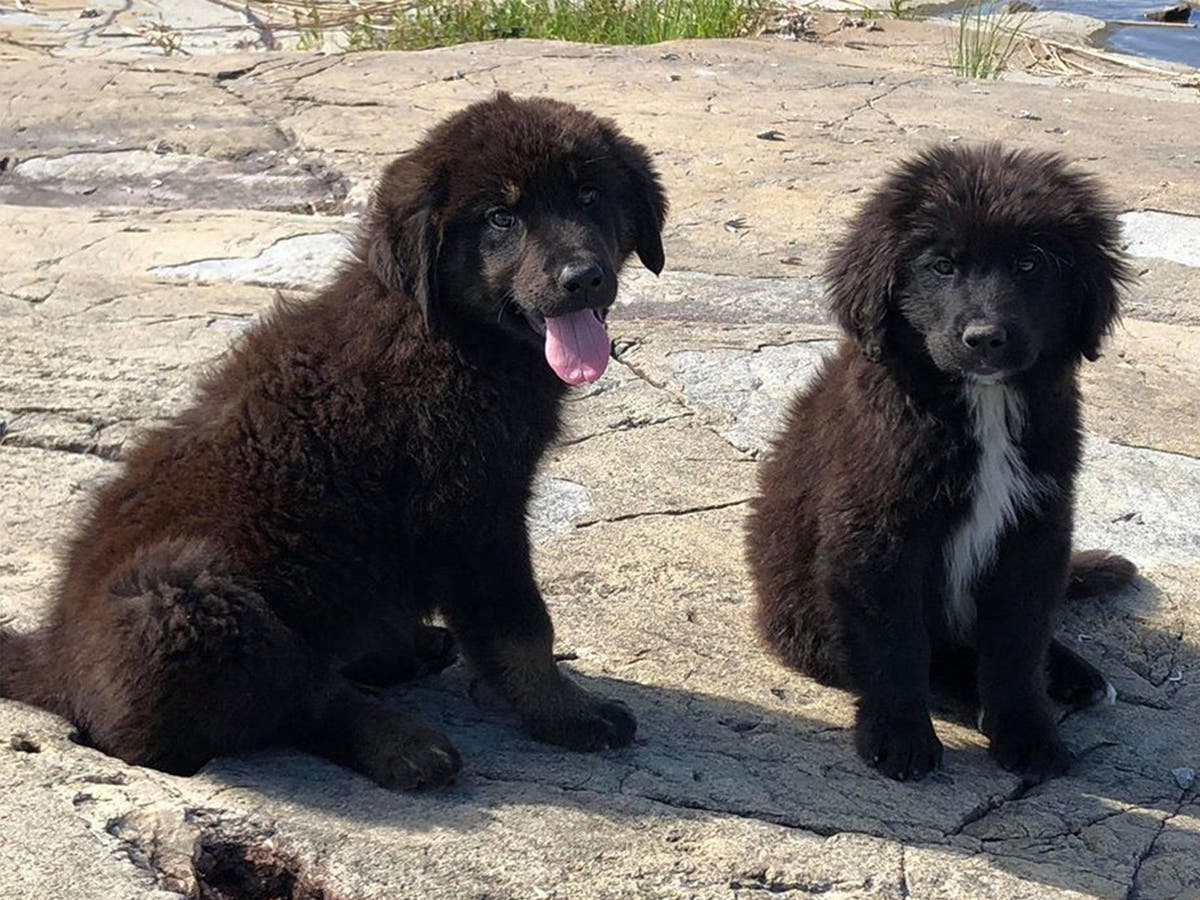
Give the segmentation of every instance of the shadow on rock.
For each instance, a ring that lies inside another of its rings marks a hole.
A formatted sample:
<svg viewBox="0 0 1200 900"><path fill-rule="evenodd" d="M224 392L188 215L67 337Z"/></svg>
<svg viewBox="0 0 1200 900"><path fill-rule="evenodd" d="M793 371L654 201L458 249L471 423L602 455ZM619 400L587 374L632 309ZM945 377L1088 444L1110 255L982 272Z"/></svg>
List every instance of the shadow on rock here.
<svg viewBox="0 0 1200 900"><path fill-rule="evenodd" d="M804 711L814 707L804 699L822 695L826 708L850 708L850 696L822 688L781 668L759 698L730 698L609 678L576 678L590 689L626 702L639 717L639 734L630 748L590 754L569 753L525 738L514 718L474 686L461 665L411 687L388 692L388 701L444 728L466 759L458 784L443 792L389 793L353 773L296 752L212 762L203 777L340 819L347 828L387 825L409 829L484 829L506 805L564 805L612 818L713 815L743 817L828 835L844 832L865 833L989 863L1026 879L1104 897L1124 897L1158 859L1196 851L1196 829L1174 835L1169 826L1197 801L1195 790L1182 788L1172 770L1186 766L1200 740L1197 711L1200 692L1180 674L1197 663L1197 651L1176 634L1140 622L1136 612L1171 600L1141 578L1117 597L1075 602L1066 610L1061 637L1102 668L1119 690L1118 703L1064 714L1060 729L1078 758L1069 775L1033 787L1000 770L988 756L982 739L953 721L974 718L959 704L943 707L937 724L946 746L944 769L918 783L896 783L868 769L855 755L846 717L835 723ZM1166 879L1184 893L1200 888L1200 873L1190 864L1172 868ZM1148 884L1140 896L1160 894Z"/></svg>

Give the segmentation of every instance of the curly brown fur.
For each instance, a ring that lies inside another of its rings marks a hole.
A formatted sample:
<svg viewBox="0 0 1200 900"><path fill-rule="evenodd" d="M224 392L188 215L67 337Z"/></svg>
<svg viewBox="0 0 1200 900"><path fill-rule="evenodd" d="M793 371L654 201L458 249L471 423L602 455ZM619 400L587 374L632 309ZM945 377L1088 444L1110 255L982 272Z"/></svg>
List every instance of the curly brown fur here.
<svg viewBox="0 0 1200 900"><path fill-rule="evenodd" d="M583 692L558 670L552 656L553 629L531 569L525 514L536 466L558 428L565 385L548 364L550 318L565 317L600 339L620 268L633 252L657 273L663 263L660 233L667 204L647 154L604 119L548 99L517 100L503 94L451 116L385 170L367 219L358 259L310 303L282 303L236 347L200 388L196 403L136 447L75 534L51 621L34 635L0 635L0 692L68 715L96 747L131 762L186 774L212 757L285 742L307 747L392 787L443 784L459 769L459 757L444 735L374 701L346 676L377 683L436 669L453 659L453 642L426 618L440 611L469 661L513 704L530 730L539 738L582 750L627 744L636 724L626 707ZM592 342L588 370L568 374L596 378L608 351ZM560 365L566 373L576 348L560 332Z"/></svg>
<svg viewBox="0 0 1200 900"><path fill-rule="evenodd" d="M834 253L827 272L833 314L848 334L839 351L789 409L784 429L763 465L748 532L748 555L757 596L758 627L767 645L789 666L859 694L856 740L862 758L894 778L920 777L940 764L942 748L932 726L928 704L931 682L977 696L992 753L1003 766L1037 777L1064 770L1068 763L1047 698L1069 703L1091 702L1112 692L1098 671L1052 639L1056 610L1068 587L1074 485L1081 445L1077 369L1082 359L1094 359L1118 312L1118 290L1127 277L1116 217L1091 179L1072 171L1055 155L987 148L936 147L901 165L867 200ZM1133 573L1124 560L1081 557L1073 592L1118 586Z"/></svg>

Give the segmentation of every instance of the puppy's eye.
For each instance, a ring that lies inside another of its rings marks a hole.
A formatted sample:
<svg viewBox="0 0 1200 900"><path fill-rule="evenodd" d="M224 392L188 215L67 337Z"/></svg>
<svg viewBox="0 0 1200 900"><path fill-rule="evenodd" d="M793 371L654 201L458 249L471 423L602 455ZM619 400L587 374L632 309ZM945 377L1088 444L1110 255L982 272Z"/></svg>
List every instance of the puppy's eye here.
<svg viewBox="0 0 1200 900"><path fill-rule="evenodd" d="M1015 267L1018 272L1026 274L1036 271L1039 266L1039 259L1035 256L1024 256L1016 260Z"/></svg>
<svg viewBox="0 0 1200 900"><path fill-rule="evenodd" d="M597 188L590 186L584 186L579 189L578 196L578 201L581 206L589 206L595 202L599 197L600 193Z"/></svg>
<svg viewBox="0 0 1200 900"><path fill-rule="evenodd" d="M488 211L486 215L487 220L491 226L500 230L506 230L512 227L516 221L516 216L510 211L501 207L497 207Z"/></svg>
<svg viewBox="0 0 1200 900"><path fill-rule="evenodd" d="M931 268L938 274L944 276L952 276L955 272L955 268L954 264L950 259L942 257L934 261Z"/></svg>

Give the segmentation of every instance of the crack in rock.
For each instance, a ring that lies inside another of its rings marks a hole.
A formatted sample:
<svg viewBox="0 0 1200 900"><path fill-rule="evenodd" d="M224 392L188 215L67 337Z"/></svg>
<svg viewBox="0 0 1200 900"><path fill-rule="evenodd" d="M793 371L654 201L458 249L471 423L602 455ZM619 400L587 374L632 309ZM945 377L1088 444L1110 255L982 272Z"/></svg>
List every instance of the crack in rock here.
<svg viewBox="0 0 1200 900"><path fill-rule="evenodd" d="M617 306L623 316L640 320L690 320L742 326L746 325L784 323L815 325L827 325L829 321L824 308L822 279L818 276L751 276L688 271L665 271L656 277L642 269L622 272Z"/></svg>
<svg viewBox="0 0 1200 900"><path fill-rule="evenodd" d="M959 825L947 833L946 837L960 836L970 826L980 822L1000 810L1008 804L1023 799L1036 784L1022 780L1017 783L1008 793L991 796L966 815L962 820Z"/></svg>
<svg viewBox="0 0 1200 900"><path fill-rule="evenodd" d="M732 419L732 424L714 429L723 439L742 452L762 452L778 428L778 417L790 398L806 386L838 345L836 341L821 340L774 345L765 344L755 350L739 349L679 350L667 356L672 378L689 406L716 411Z"/></svg>
<svg viewBox="0 0 1200 900"><path fill-rule="evenodd" d="M0 422L0 445L88 456L94 456L107 461L119 461L122 457L122 445L103 444L95 441L55 440L48 440L5 431L3 422Z"/></svg>
<svg viewBox="0 0 1200 900"><path fill-rule="evenodd" d="M576 520L592 511L593 507L587 486L571 480L542 475L535 479L533 491L527 510L530 534L536 541L571 531Z"/></svg>
<svg viewBox="0 0 1200 900"><path fill-rule="evenodd" d="M886 113L873 105L886 98L901 88L914 82L912 78L890 86L876 95L868 98L861 103L855 106L835 123L829 123L826 128L836 124L839 131L843 130L858 113L868 109L876 113L890 125L894 127L899 127L895 121Z"/></svg>
<svg viewBox="0 0 1200 900"><path fill-rule="evenodd" d="M1144 864L1154 856L1155 848L1159 840L1167 829L1171 821L1181 814L1183 807L1187 803L1186 791L1181 791L1174 811L1163 818L1155 834L1136 860L1132 871L1129 877L1129 885L1125 900L1137 900L1140 896L1139 875Z"/></svg>
<svg viewBox="0 0 1200 900"><path fill-rule="evenodd" d="M588 520L577 523L575 527L580 529L592 527L598 524L619 522L649 517L655 517L659 516L672 517L684 516L699 513L724 509L749 503L752 498L746 497L735 500L714 504L675 509L639 511L611 517Z"/></svg>
<svg viewBox="0 0 1200 900"><path fill-rule="evenodd" d="M639 418L631 415L602 429L577 436L559 440L557 447L575 446L596 438L624 432L634 431L683 419L693 418L695 414L688 410L682 410L676 413L647 418Z"/></svg>
<svg viewBox="0 0 1200 900"><path fill-rule="evenodd" d="M253 209L340 216L350 183L342 174L313 161L297 165L280 165L281 159L264 154L233 161L212 159L194 154L115 149L101 153L90 151L68 153L61 156L38 156L23 160L0 183L0 202L23 206L68 207L141 207Z"/></svg>
<svg viewBox="0 0 1200 900"><path fill-rule="evenodd" d="M226 281L263 286L308 290L317 290L332 280L352 251L350 240L338 231L285 237L276 240L253 257L230 257L202 259L174 265L157 266L150 269L149 273L160 278L194 281Z"/></svg>

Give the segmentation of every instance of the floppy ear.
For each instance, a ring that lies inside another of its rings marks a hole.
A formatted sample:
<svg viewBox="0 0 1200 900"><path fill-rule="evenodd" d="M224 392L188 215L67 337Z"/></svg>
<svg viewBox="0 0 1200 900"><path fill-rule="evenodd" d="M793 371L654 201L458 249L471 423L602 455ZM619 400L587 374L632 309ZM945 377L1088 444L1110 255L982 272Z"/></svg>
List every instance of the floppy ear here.
<svg viewBox="0 0 1200 900"><path fill-rule="evenodd" d="M605 121L602 127L614 155L624 168L630 181L629 194L631 207L625 213L631 217L634 230L634 248L642 264L656 275L660 274L665 264L661 233L667 214L668 204L660 179L646 150L640 145L622 135L612 123Z"/></svg>
<svg viewBox="0 0 1200 900"><path fill-rule="evenodd" d="M1098 202L1085 202L1082 206L1089 211L1080 216L1073 231L1071 268L1068 281L1074 315L1074 332L1078 352L1091 362L1099 359L1101 343L1112 331L1120 316L1120 296L1123 286L1132 280L1133 274L1122 249L1120 225L1113 214Z"/></svg>
<svg viewBox="0 0 1200 900"><path fill-rule="evenodd" d="M901 250L898 238L890 221L895 212L883 209L878 202L869 202L855 217L849 229L836 246L824 272L831 311L839 326L858 342L864 355L877 363L884 355L887 318L901 263Z"/></svg>
<svg viewBox="0 0 1200 900"><path fill-rule="evenodd" d="M407 158L403 156L388 167L377 189L367 219L365 258L369 267L390 291L416 302L421 311L428 333L433 334L437 329L438 283L437 271L441 240L441 228L437 221L437 202L434 188L425 184L408 193L421 173L410 171L418 167ZM431 179L435 185L441 179Z"/></svg>

